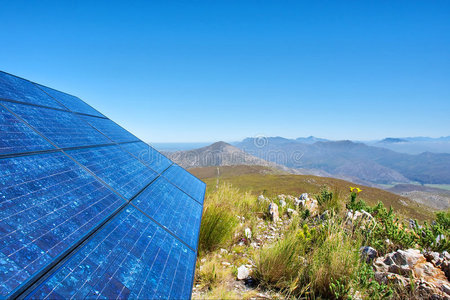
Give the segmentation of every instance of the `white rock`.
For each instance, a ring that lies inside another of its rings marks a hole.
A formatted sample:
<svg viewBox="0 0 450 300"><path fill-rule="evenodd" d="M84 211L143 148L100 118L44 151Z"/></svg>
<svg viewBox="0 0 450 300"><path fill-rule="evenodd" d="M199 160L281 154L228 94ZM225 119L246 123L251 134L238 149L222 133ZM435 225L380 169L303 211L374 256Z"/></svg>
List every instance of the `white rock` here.
<svg viewBox="0 0 450 300"><path fill-rule="evenodd" d="M291 208L289 208L288 207L287 212L289 216L298 215L298 212L295 210Z"/></svg>
<svg viewBox="0 0 450 300"><path fill-rule="evenodd" d="M302 193L299 198L301 199L299 200L309 200L309 195L306 193Z"/></svg>
<svg viewBox="0 0 450 300"><path fill-rule="evenodd" d="M239 280L243 280L250 276L250 271L245 265L241 265L238 269L237 279Z"/></svg>
<svg viewBox="0 0 450 300"><path fill-rule="evenodd" d="M266 197L265 199L264 195L259 195L257 199L259 202L263 202L266 201Z"/></svg>
<svg viewBox="0 0 450 300"><path fill-rule="evenodd" d="M252 233L251 229L247 227L244 232L245 233L245 237L248 239L251 239L252 237Z"/></svg>
<svg viewBox="0 0 450 300"><path fill-rule="evenodd" d="M279 202L281 207L285 207L286 205L286 201L284 200L280 200Z"/></svg>
<svg viewBox="0 0 450 300"><path fill-rule="evenodd" d="M228 262L222 262L222 265L225 266L229 266L232 265Z"/></svg>
<svg viewBox="0 0 450 300"><path fill-rule="evenodd" d="M224 254L228 254L228 250L221 248L220 251L220 253Z"/></svg>

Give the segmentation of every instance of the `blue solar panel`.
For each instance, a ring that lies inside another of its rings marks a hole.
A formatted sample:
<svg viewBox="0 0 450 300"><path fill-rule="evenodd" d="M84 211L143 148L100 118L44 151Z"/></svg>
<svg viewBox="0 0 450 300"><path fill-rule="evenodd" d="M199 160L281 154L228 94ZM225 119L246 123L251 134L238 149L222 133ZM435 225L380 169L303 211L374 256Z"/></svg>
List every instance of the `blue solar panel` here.
<svg viewBox="0 0 450 300"><path fill-rule="evenodd" d="M67 151L67 153L118 192L125 198L130 199L134 196L153 180L156 178L157 174L138 160L123 150L118 146L108 146L83 149Z"/></svg>
<svg viewBox="0 0 450 300"><path fill-rule="evenodd" d="M108 189L64 154L57 152L52 153L0 159L0 298L5 297L28 281L42 269L51 263L113 212L126 202Z"/></svg>
<svg viewBox="0 0 450 300"><path fill-rule="evenodd" d="M135 199L131 202L137 207L160 224L168 229L192 248L197 250L198 234L202 212L202 205L180 190L176 187L169 183L166 179L160 177L153 183Z"/></svg>
<svg viewBox="0 0 450 300"><path fill-rule="evenodd" d="M122 144L121 147L138 158L154 170L159 173L163 172L166 169L173 163L170 160L160 153L145 143L143 142L135 142L133 143Z"/></svg>
<svg viewBox="0 0 450 300"><path fill-rule="evenodd" d="M0 105L0 155L46 150L54 148L51 144L39 135L28 126L19 120Z"/></svg>
<svg viewBox="0 0 450 300"><path fill-rule="evenodd" d="M24 102L39 105L62 109L63 107L41 90L32 83L28 81L8 74L0 71L0 98L4 99Z"/></svg>
<svg viewBox="0 0 450 300"><path fill-rule="evenodd" d="M162 175L171 182L196 200L201 203L203 203L204 196L206 187L205 183L201 181L191 174L179 166L177 165L173 165L162 174Z"/></svg>
<svg viewBox="0 0 450 300"><path fill-rule="evenodd" d="M141 299L172 298L177 299L190 298L195 265L198 238L205 184L121 127L104 116L76 97L0 72L0 299L6 298L25 297L53 299L58 298L126 298Z"/></svg>
<svg viewBox="0 0 450 300"><path fill-rule="evenodd" d="M132 134L121 127L112 121L108 119L99 118L86 116L82 116L82 118L106 136L117 143L125 142L138 141L140 140Z"/></svg>
<svg viewBox="0 0 450 300"><path fill-rule="evenodd" d="M30 125L54 143L59 147L63 148L85 146L104 144L110 143L112 142L73 113L69 112L31 106L27 105L5 102L3 104L26 121Z"/></svg>
<svg viewBox="0 0 450 300"><path fill-rule="evenodd" d="M104 117L103 115L77 97L55 90L41 85L35 84L53 98L57 100L58 102L62 104L70 110L74 112L82 113L87 114Z"/></svg>
<svg viewBox="0 0 450 300"><path fill-rule="evenodd" d="M190 298L193 270L195 264L196 254L182 243L142 214L133 207L128 207L102 229L84 246L44 282L30 295L30 299L66 299L70 298L77 299L97 298L104 299L186 299Z"/></svg>

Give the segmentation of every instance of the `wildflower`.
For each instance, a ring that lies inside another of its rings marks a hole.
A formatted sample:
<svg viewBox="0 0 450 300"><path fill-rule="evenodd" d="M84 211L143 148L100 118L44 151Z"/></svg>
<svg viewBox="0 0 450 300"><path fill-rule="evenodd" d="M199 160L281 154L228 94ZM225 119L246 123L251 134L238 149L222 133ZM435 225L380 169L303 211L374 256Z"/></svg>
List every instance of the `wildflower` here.
<svg viewBox="0 0 450 300"><path fill-rule="evenodd" d="M362 190L360 188L356 187L350 187L350 191L353 193L357 193L357 194L361 192Z"/></svg>

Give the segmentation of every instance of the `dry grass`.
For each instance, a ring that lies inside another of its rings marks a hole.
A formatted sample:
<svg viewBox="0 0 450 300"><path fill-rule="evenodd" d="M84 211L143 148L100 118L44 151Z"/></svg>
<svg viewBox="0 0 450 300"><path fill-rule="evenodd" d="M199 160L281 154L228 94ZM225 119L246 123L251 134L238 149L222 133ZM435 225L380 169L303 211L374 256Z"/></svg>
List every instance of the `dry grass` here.
<svg viewBox="0 0 450 300"><path fill-rule="evenodd" d="M231 166L227 167L220 167L220 183L229 183L243 191L247 191L251 192L255 195L263 193L268 196L275 196L279 194L287 194L298 195L305 192L314 194L319 193L323 186L328 186L331 191L335 191L339 194L348 195L349 186L356 186L353 183L339 179L305 175L286 175L267 167L255 166ZM421 220L431 220L434 215L430 209L406 198L380 189L358 185L363 190L359 196L369 204L374 206L378 201L382 201L386 207L392 206L397 213L406 217ZM215 189L217 177L217 167L208 167L204 168L195 168L188 170L203 180L207 183L207 188L210 193Z"/></svg>

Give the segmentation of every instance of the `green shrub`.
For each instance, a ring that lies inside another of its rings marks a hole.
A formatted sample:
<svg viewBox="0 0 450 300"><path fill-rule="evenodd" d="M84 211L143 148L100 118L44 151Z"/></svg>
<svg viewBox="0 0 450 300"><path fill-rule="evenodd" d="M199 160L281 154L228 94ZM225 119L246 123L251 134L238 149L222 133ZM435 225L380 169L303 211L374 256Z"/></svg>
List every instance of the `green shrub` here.
<svg viewBox="0 0 450 300"><path fill-rule="evenodd" d="M201 225L199 241L199 248L200 252L206 252L211 251L225 244L231 239L237 224L237 219L235 215L225 207L223 207L216 205L210 205L205 208Z"/></svg>
<svg viewBox="0 0 450 300"><path fill-rule="evenodd" d="M355 274L359 267L360 263L359 249L361 245L359 240L347 235L341 226L332 225L326 233L326 237L323 242L315 248L309 260L307 277L307 281L311 282L311 291L314 295L329 298L336 297L337 292L340 298L344 298L343 292L348 291Z"/></svg>
<svg viewBox="0 0 450 300"><path fill-rule="evenodd" d="M271 245L264 247L259 253L259 255L256 259L256 269L254 273L255 278L265 287L272 287L286 291L291 287L292 283L295 282L299 274L304 267L304 259L300 256L303 252L303 246L300 239L296 236L295 232L292 232L279 241Z"/></svg>

